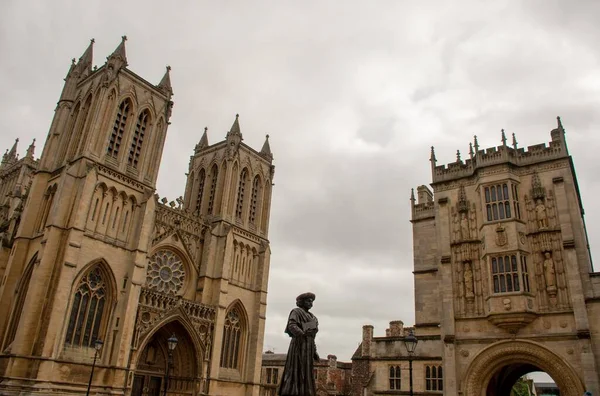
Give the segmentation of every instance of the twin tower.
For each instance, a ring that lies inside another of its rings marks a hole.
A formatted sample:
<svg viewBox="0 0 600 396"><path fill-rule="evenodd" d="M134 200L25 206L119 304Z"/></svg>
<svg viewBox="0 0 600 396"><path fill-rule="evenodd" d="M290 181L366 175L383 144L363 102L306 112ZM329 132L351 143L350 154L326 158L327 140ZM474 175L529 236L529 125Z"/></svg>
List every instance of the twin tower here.
<svg viewBox="0 0 600 396"><path fill-rule="evenodd" d="M224 141L209 145L206 129L191 155L184 196L172 201L156 196L155 187L173 104L169 66L162 80L155 86L128 69L125 37L101 67L93 67L93 43L70 67L40 159L33 158L33 144L22 159L17 159L16 146L5 156L0 169L0 233L3 242L0 251L0 392L4 394L83 394L87 388L96 347L99 351L91 386L91 394L159 395L167 388L167 394L188 395L211 394L258 395L264 330L270 253L268 230L274 167L268 138L259 152L244 144L237 116ZM170 353L167 340L174 335L178 343Z"/></svg>

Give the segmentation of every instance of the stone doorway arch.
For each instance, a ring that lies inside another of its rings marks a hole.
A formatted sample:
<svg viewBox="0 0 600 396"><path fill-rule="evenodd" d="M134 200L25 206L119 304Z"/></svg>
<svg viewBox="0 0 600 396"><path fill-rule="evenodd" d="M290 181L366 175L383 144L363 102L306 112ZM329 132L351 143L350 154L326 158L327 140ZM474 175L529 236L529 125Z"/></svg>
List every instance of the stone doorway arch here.
<svg viewBox="0 0 600 396"><path fill-rule="evenodd" d="M461 384L461 394L465 396L508 396L513 383L523 374L533 371L544 371L554 379L563 396L581 396L585 390L581 379L572 366L561 357L543 346L534 342L523 340L506 340L495 343L481 351L470 364Z"/></svg>
<svg viewBox="0 0 600 396"><path fill-rule="evenodd" d="M178 344L173 353L173 363L170 368L167 395L198 395L201 388L202 362L202 354L193 335L189 333L187 327L178 320L171 320L147 336L142 344L137 358L131 392L131 396L162 396L164 391L166 370L168 359L167 339L174 334L178 340Z"/></svg>

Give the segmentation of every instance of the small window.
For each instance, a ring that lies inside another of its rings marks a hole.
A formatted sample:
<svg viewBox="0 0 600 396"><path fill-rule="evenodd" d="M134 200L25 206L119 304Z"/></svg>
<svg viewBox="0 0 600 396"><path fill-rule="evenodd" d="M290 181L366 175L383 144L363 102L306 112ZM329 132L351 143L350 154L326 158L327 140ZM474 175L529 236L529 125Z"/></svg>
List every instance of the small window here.
<svg viewBox="0 0 600 396"><path fill-rule="evenodd" d="M426 366L425 374L426 386L426 390L431 391L443 391L443 377L442 366Z"/></svg>
<svg viewBox="0 0 600 396"><path fill-rule="evenodd" d="M127 125L127 120L131 108L131 104L128 100L124 100L120 105L117 112L107 150L107 155L114 158L117 158L122 143L122 139Z"/></svg>
<svg viewBox="0 0 600 396"><path fill-rule="evenodd" d="M392 390L400 390L401 388L401 371L400 366L396 365L389 367L389 389Z"/></svg>

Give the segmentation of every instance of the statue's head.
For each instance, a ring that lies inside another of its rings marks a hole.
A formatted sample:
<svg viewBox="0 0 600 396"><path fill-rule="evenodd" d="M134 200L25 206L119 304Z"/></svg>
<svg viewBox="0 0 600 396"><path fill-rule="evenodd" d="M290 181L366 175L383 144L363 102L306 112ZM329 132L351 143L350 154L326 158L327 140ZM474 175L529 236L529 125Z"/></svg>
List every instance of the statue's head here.
<svg viewBox="0 0 600 396"><path fill-rule="evenodd" d="M296 305L299 307L307 309L307 310L311 308L316 297L314 293L308 292L297 296L296 301Z"/></svg>

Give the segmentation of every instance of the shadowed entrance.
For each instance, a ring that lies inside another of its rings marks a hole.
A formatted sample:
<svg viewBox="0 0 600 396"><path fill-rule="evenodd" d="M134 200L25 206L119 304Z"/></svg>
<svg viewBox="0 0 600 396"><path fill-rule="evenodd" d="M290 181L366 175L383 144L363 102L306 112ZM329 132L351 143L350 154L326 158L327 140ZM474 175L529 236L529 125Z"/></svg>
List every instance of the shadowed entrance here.
<svg viewBox="0 0 600 396"><path fill-rule="evenodd" d="M164 391L166 370L168 359L168 350L167 339L173 335L177 337L178 343L173 353L172 365L170 368L167 395L196 395L200 386L200 375L201 371L196 358L196 349L186 329L177 321L173 321L158 329L147 343L140 355L135 373L132 392L132 396L162 396Z"/></svg>
<svg viewBox="0 0 600 396"><path fill-rule="evenodd" d="M469 367L462 383L463 393L466 396L510 396L510 389L521 376L530 372L539 371L545 372L553 378L563 396L580 396L585 391L582 382L576 371L562 358L541 345L530 341L518 340L508 340L495 343L485 349L474 358Z"/></svg>

